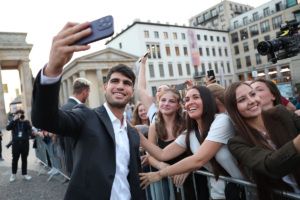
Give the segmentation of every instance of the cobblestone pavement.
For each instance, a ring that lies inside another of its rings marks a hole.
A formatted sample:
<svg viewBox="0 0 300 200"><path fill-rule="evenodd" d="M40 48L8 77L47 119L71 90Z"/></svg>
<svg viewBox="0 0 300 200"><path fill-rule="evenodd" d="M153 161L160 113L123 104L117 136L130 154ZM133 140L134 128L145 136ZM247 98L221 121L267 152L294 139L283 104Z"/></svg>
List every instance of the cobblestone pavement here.
<svg viewBox="0 0 300 200"><path fill-rule="evenodd" d="M26 181L22 179L21 172L21 157L19 160L19 165L16 182L9 183L9 179L11 174L11 149L12 148L8 149L4 146L10 141L10 132L2 131L4 135L2 142L2 154L5 161L0 161L0 200L62 200L68 184L63 184L64 178L59 175L55 176L49 181L46 180L50 177L47 173L48 169L41 165L35 157L35 153L32 147L32 142L30 146L30 151L28 159L28 174L33 177L30 181Z"/></svg>

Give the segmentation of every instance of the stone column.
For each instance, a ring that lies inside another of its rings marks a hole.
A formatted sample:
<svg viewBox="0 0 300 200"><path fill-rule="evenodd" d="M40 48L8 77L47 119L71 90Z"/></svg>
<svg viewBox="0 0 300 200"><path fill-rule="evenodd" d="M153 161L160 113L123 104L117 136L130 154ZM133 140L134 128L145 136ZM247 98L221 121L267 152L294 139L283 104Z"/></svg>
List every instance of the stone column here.
<svg viewBox="0 0 300 200"><path fill-rule="evenodd" d="M84 71L80 71L79 73L79 77L84 78L86 78L86 72Z"/></svg>
<svg viewBox="0 0 300 200"><path fill-rule="evenodd" d="M1 68L1 63L0 66L0 129L6 128L5 127L7 123L7 117L5 107L5 103L4 94L2 81Z"/></svg>
<svg viewBox="0 0 300 200"><path fill-rule="evenodd" d="M68 78L67 81L67 92L68 96L71 96L72 94L72 82L70 78Z"/></svg>
<svg viewBox="0 0 300 200"><path fill-rule="evenodd" d="M96 73L97 75L97 80L99 81L97 81L99 92L99 96L100 104L103 104L105 102L104 89L103 76L102 71L101 69L97 69Z"/></svg>
<svg viewBox="0 0 300 200"><path fill-rule="evenodd" d="M31 103L33 86L32 85L32 75L31 70L29 66L29 62L28 60L26 61L22 61L22 62L19 66L19 70L21 83L22 91L22 103L26 118L31 121Z"/></svg>
<svg viewBox="0 0 300 200"><path fill-rule="evenodd" d="M61 104L62 105L66 103L69 96L68 97L67 90L67 83L68 82L64 81L62 83L62 95L63 93L62 97L63 96Z"/></svg>

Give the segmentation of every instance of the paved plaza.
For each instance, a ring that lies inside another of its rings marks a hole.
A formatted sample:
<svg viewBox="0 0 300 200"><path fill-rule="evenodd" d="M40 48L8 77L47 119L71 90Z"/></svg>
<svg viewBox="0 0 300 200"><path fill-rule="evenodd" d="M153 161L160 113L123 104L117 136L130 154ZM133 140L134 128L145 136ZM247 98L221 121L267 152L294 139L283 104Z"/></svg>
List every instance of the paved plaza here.
<svg viewBox="0 0 300 200"><path fill-rule="evenodd" d="M28 174L33 177L30 181L26 181L22 179L21 172L21 157L19 160L18 166L17 178L15 182L10 183L9 180L11 173L11 163L12 157L11 152L11 148L7 149L5 146L10 140L11 133L7 131L3 131L4 136L3 137L2 146L3 150L2 154L3 154L4 161L0 161L0 200L62 200L67 187L67 183L63 183L64 179L61 175L54 176L50 181L47 181L49 177L47 173L47 169L42 165L38 161L35 156L35 152L32 148L32 140L30 146L30 151L28 159Z"/></svg>

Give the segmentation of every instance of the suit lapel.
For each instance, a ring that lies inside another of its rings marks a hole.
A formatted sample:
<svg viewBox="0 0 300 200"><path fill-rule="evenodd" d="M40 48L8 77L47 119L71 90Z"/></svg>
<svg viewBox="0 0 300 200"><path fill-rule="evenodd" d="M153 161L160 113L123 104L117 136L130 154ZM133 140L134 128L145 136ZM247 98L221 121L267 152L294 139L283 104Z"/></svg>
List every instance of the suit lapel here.
<svg viewBox="0 0 300 200"><path fill-rule="evenodd" d="M113 127L107 112L104 106L102 106L96 109L95 110L96 113L98 117L103 123L105 126L107 130L107 131L113 140L115 144L115 137Z"/></svg>

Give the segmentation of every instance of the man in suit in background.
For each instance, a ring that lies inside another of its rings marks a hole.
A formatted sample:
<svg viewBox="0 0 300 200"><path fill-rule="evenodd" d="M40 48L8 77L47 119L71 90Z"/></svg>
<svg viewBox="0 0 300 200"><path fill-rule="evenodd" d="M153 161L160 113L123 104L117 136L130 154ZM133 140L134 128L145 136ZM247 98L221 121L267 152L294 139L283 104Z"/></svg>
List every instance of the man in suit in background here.
<svg viewBox="0 0 300 200"><path fill-rule="evenodd" d="M68 135L76 139L76 144L74 148L75 152L74 165L71 179L65 196L65 200L97 200L95 199L112 200L141 200L145 199L145 195L140 186L140 182L138 174L141 170L139 150L140 140L138 133L127 123L124 113L125 106L129 102L133 95L135 79L132 69L124 65L120 64L110 69L107 76L107 81L104 86L106 102L101 106L92 110L82 104L78 106L70 111L65 111L58 109L58 99L60 84L60 78L63 70L63 66L71 59L74 52L90 49L88 45L72 45L78 40L90 34L92 30L89 28L90 22L80 24L74 23L67 23L63 29L53 39L48 65L39 72L36 78L33 91L32 120L35 126L51 132Z"/></svg>
<svg viewBox="0 0 300 200"><path fill-rule="evenodd" d="M61 108L63 110L71 110L77 105L86 103L87 100L89 96L90 90L90 86L91 82L88 80L84 78L78 78L74 80L73 85L73 95L69 97L67 103L63 104ZM63 150L64 150L65 161L66 167L66 172L69 177L71 176L73 165L73 156L73 151L72 151L74 143L74 139L69 137L60 137L59 139Z"/></svg>

